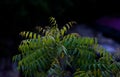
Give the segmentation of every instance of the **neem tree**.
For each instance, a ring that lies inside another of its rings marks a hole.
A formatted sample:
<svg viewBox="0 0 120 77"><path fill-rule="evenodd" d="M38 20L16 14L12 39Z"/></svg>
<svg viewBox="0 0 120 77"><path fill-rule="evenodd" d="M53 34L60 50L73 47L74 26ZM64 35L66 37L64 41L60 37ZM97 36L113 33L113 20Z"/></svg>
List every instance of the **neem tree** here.
<svg viewBox="0 0 120 77"><path fill-rule="evenodd" d="M22 72L25 77L68 77L66 76L73 77L108 77L113 76L117 77L119 73L120 67L120 63L116 61L115 60L110 53L106 52L101 46L97 44L97 39L95 38L84 37L80 37L77 33L73 33L65 35L65 34L70 27L73 27L71 26L77 22L71 21L64 25L62 29L59 29L55 19L56 18L50 17L50 25L44 28L38 27L39 32L42 32L43 35L42 36L38 33L37 33L26 31L21 32L20 35L24 37L24 35L27 39L21 41L21 43L19 46L19 48L20 54L14 56L13 59L16 62L18 62L18 70L22 71Z"/></svg>

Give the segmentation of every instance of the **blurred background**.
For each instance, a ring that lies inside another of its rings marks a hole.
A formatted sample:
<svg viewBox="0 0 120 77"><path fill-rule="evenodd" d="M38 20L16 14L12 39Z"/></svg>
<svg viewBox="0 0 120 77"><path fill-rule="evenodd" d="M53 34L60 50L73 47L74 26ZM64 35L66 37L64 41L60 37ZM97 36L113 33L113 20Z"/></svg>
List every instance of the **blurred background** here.
<svg viewBox="0 0 120 77"><path fill-rule="evenodd" d="M118 1L116 0L108 1L102 0L98 1L94 0L51 0L53 1L47 0L0 0L0 77L21 77L19 73L16 69L16 64L14 63L12 63L12 57L18 53L18 46L21 40L19 36L19 32L22 31L26 30L29 31L33 31L36 25L37 26L44 26L48 24L48 17L52 16L56 18L57 22L59 25L59 27L61 27L66 23L69 21L73 20L78 22L79 23L68 32L76 32L80 34L82 36L97 37L98 39L99 44L101 44L105 49L111 53L113 53L119 51L120 43L120 15L119 8L120 6Z"/></svg>

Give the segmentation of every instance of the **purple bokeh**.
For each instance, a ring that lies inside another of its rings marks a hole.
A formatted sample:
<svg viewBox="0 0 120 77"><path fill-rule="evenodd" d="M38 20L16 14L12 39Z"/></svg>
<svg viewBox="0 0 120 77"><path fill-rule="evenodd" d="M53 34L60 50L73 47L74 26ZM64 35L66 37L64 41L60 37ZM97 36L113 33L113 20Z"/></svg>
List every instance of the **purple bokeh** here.
<svg viewBox="0 0 120 77"><path fill-rule="evenodd" d="M107 26L114 29L118 31L120 31L120 18L115 18L107 17L103 17L99 19L95 22L100 25Z"/></svg>

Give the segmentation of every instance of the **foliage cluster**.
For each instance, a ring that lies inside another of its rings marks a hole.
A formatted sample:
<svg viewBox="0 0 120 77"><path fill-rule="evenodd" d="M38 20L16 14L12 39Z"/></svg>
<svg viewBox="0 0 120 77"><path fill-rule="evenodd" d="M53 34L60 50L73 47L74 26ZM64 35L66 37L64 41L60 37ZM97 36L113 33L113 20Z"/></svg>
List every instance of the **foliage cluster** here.
<svg viewBox="0 0 120 77"><path fill-rule="evenodd" d="M55 18L51 17L50 18L49 26L44 28L38 27L39 32L42 32L43 36L38 33L36 33L28 31L23 31L19 34L22 36L28 38L24 40L23 39L19 47L20 54L17 55L13 57L14 62L18 62L18 69L21 70L26 77L68 77L66 76L73 77L108 77L113 76L118 77L118 76L120 69L120 63L116 61L115 60L110 53L106 52L99 44L98 46L97 40L96 38L82 37L78 35L80 34L74 33L64 35L71 26L77 22L73 21L69 22L68 23L64 25L62 29L59 29L56 21Z"/></svg>

